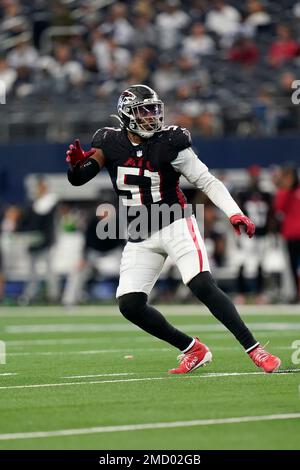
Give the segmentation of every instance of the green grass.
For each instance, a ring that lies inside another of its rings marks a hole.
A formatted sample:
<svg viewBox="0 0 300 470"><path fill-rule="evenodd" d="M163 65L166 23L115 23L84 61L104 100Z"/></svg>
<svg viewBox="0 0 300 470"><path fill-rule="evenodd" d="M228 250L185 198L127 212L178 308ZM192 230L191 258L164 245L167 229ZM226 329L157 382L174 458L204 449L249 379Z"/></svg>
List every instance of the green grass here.
<svg viewBox="0 0 300 470"><path fill-rule="evenodd" d="M300 338L300 316L295 309L279 308L267 311L259 307L250 314L244 313L243 317L263 344L269 339L268 349L282 357L282 370L294 370L285 374L252 374L258 371L231 335L222 328L211 315L207 314L197 306L170 306L161 308L171 322L192 335L198 335L212 350L213 362L209 367L199 369L192 374L183 376L169 376L166 372L176 364L177 351L133 327L119 315L116 307L84 307L68 313L63 308L0 308L0 339L6 342L7 364L0 366L0 449L250 449L300 449L300 418L266 421L188 426L163 429L149 429L120 432L97 432L78 435L18 439L12 435L3 441L3 434L42 432L112 426L245 417L300 413L300 365L291 364L292 342ZM243 373L241 375L211 375L211 374ZM22 387L36 384L44 387ZM69 377L99 375L94 377ZM133 355L133 359L125 359L129 355Z"/></svg>

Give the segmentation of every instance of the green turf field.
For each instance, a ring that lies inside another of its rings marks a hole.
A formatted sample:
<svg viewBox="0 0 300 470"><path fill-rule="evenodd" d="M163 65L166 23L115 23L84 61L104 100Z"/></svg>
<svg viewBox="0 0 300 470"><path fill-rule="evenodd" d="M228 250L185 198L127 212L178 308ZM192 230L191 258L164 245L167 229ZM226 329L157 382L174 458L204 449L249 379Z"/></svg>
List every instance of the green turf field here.
<svg viewBox="0 0 300 470"><path fill-rule="evenodd" d="M165 344L141 332L122 318L115 307L85 307L67 312L61 308L0 308L0 339L6 342L6 365L0 365L0 449L260 449L300 449L300 362L300 355L292 349L292 343L300 338L300 308L276 307L242 309L243 317L263 344L269 340L268 349L282 358L281 373L267 375L259 372L236 342L212 316L199 307L190 305L161 307L171 321L191 335L196 335L212 349L213 363L208 367L199 369L190 375L168 377L167 370L175 366L177 351Z"/></svg>

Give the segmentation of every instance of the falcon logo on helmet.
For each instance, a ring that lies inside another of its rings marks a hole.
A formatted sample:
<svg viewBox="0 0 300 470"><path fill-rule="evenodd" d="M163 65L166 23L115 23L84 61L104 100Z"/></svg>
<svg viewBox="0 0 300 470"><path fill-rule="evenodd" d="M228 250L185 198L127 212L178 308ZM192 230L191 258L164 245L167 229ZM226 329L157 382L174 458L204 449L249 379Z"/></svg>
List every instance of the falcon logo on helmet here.
<svg viewBox="0 0 300 470"><path fill-rule="evenodd" d="M143 85L133 85L124 91L121 95L118 102L118 114L122 122L126 129L138 135L143 138L150 138L157 132L161 130L164 124L164 105L154 90L147 86Z"/></svg>

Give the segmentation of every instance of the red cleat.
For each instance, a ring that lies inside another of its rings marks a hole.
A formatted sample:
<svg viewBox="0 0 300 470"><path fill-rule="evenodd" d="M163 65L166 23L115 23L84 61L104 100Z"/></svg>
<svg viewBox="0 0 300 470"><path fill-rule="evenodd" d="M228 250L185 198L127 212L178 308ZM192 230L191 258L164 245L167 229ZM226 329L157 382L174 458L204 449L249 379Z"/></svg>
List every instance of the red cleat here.
<svg viewBox="0 0 300 470"><path fill-rule="evenodd" d="M269 373L276 372L279 368L281 364L281 360L277 357L273 355L266 351L263 347L259 346L252 351L248 354L256 366L260 367L265 371L263 372Z"/></svg>
<svg viewBox="0 0 300 470"><path fill-rule="evenodd" d="M178 360L181 362L178 368L169 370L169 373L174 374L182 374L191 372L199 367L206 365L212 361L212 355L208 347L204 344L200 343L199 339L195 337L195 342L193 346L186 352L178 356Z"/></svg>

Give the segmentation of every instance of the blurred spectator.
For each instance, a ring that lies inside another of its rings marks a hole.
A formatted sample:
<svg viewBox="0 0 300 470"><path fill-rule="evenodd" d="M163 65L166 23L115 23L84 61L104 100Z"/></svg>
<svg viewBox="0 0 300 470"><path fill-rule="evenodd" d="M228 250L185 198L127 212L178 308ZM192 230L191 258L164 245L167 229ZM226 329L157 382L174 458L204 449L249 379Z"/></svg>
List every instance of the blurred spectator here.
<svg viewBox="0 0 300 470"><path fill-rule="evenodd" d="M292 11L294 15L296 18L300 18L300 2L296 2L294 6L293 7Z"/></svg>
<svg viewBox="0 0 300 470"><path fill-rule="evenodd" d="M257 0L249 0L247 3L247 8L248 14L245 19L244 24L251 29L252 34L256 34L257 31L262 30L267 27L271 25L271 16L267 13L265 8L261 1Z"/></svg>
<svg viewBox="0 0 300 470"><path fill-rule="evenodd" d="M18 0L2 0L0 7L1 18L0 29L0 34L1 42L7 47L9 47L15 43L15 40L18 40L18 36L20 36L24 33L29 33L31 25L28 19L23 12L21 4Z"/></svg>
<svg viewBox="0 0 300 470"><path fill-rule="evenodd" d="M8 55L8 62L10 66L16 69L23 67L29 69L35 68L37 64L38 54L37 50L32 46L27 36L27 35L19 38L17 43L14 48Z"/></svg>
<svg viewBox="0 0 300 470"><path fill-rule="evenodd" d="M98 79L99 70L97 65L96 58L92 52L88 50L87 50L83 52L82 57L82 64L84 68L86 81L93 85L94 81Z"/></svg>
<svg viewBox="0 0 300 470"><path fill-rule="evenodd" d="M103 10L97 7L97 2L88 0L78 2L68 3L68 8L72 8L72 18L74 18L75 22L83 25L87 28L92 30L97 27L98 27L101 22L103 22Z"/></svg>
<svg viewBox="0 0 300 470"><path fill-rule="evenodd" d="M199 114L203 108L200 103L197 97L196 93L195 86L191 86L191 84L183 82L185 83L180 83L176 90L176 110L181 114L185 114L193 118Z"/></svg>
<svg viewBox="0 0 300 470"><path fill-rule="evenodd" d="M9 66L5 57L0 57L0 81L4 83L5 85L7 96L12 90L15 82L17 78L17 74L16 70L12 67Z"/></svg>
<svg viewBox="0 0 300 470"><path fill-rule="evenodd" d="M212 268L223 266L225 262L226 254L226 244L223 227L219 224L219 220L218 211L215 206L208 202L205 204L204 217L205 242L210 262Z"/></svg>
<svg viewBox="0 0 300 470"><path fill-rule="evenodd" d="M86 77L84 69L80 63L72 58L72 52L70 46L66 44L56 44L54 48L54 57L46 56L41 57L38 63L38 69L35 81L40 82L41 79L43 83L37 83L36 87L39 91L48 87L43 80L43 79L47 81L49 86L50 87L60 94L66 92L69 88L81 86L84 82Z"/></svg>
<svg viewBox="0 0 300 470"><path fill-rule="evenodd" d="M280 77L279 85L277 91L277 104L278 102L277 110L277 127L278 133L290 132L299 128L299 110L297 106L293 103L291 98L292 90L292 84L297 77L291 72L284 72Z"/></svg>
<svg viewBox="0 0 300 470"><path fill-rule="evenodd" d="M1 223L1 229L2 233L12 233L16 232L19 228L20 227L21 215L21 210L18 206L14 205L10 205L5 209Z"/></svg>
<svg viewBox="0 0 300 470"><path fill-rule="evenodd" d="M132 45L134 33L134 30L128 20L128 9L126 4L122 3L116 3L111 7L109 16L108 21L101 26L102 30L106 33L109 33L112 37L114 41L118 46L125 47Z"/></svg>
<svg viewBox="0 0 300 470"><path fill-rule="evenodd" d="M132 42L135 46L138 45L138 47L155 46L156 38L155 30L154 26L151 21L151 17L147 14L140 13L135 15L133 25Z"/></svg>
<svg viewBox="0 0 300 470"><path fill-rule="evenodd" d="M102 35L100 31L95 31L93 34L93 41L92 50L96 58L97 67L102 75L102 79L121 78L126 75L126 70L130 62L130 54L128 50L122 47L119 47L113 38L108 36L106 37Z"/></svg>
<svg viewBox="0 0 300 470"><path fill-rule="evenodd" d="M143 83L147 85L150 74L150 71L145 60L140 55L135 55L132 59L127 69L127 74L126 81L122 84L122 88L125 89L129 86L138 83Z"/></svg>
<svg viewBox="0 0 300 470"><path fill-rule="evenodd" d="M0 301L1 303L4 297L5 287L5 278L2 271L2 258L1 249L0 251ZM1 242L1 237L0 240Z"/></svg>
<svg viewBox="0 0 300 470"><path fill-rule="evenodd" d="M266 87L262 87L259 91L258 95L254 101L253 107L253 111L257 133L260 135L275 135L277 128L277 122L278 114L276 110L276 106L273 93Z"/></svg>
<svg viewBox="0 0 300 470"><path fill-rule="evenodd" d="M198 131L200 135L207 138L211 138L220 135L222 131L221 124L217 114L207 109L195 117L195 131Z"/></svg>
<svg viewBox="0 0 300 470"><path fill-rule="evenodd" d="M166 50L175 49L181 42L181 34L184 28L188 26L190 19L187 13L183 9L179 0L166 0L163 4L164 11L158 14L156 18L156 25L158 32L158 39L161 49Z"/></svg>
<svg viewBox="0 0 300 470"><path fill-rule="evenodd" d="M191 130L194 124L193 118L187 114L183 112L180 113L177 114L176 113L172 119L172 122L174 122L174 124Z"/></svg>
<svg viewBox="0 0 300 470"><path fill-rule="evenodd" d="M191 15L192 21L197 22L203 22L205 18L208 8L209 1L207 0L192 0L191 2L191 6L189 10L189 14Z"/></svg>
<svg viewBox="0 0 300 470"><path fill-rule="evenodd" d="M150 19L148 20L153 20L153 18L155 14L155 9L156 5L154 3L156 2L150 2L147 0L136 0L134 3L132 10L134 15L140 15L145 16Z"/></svg>
<svg viewBox="0 0 300 470"><path fill-rule="evenodd" d="M74 24L70 11L67 5L66 5L60 0L55 0L53 1L52 1L50 6L51 10L51 17L52 15L51 24L53 26L69 26L73 24Z"/></svg>
<svg viewBox="0 0 300 470"><path fill-rule="evenodd" d="M65 233L69 233L76 232L77 230L77 220L75 215L72 211L70 206L69 205L65 203L66 204L61 204L59 207L59 228L61 232Z"/></svg>
<svg viewBox="0 0 300 470"><path fill-rule="evenodd" d="M35 300L38 294L40 281L39 272L39 266L41 261L46 262L47 298L51 301L56 301L58 298L58 280L53 268L53 259L51 249L55 240L55 213L57 202L55 194L49 192L46 181L43 178L38 181L35 199L25 215L22 230L35 233L35 239L29 247L30 264L31 264L29 280L22 297L22 302L28 304Z"/></svg>
<svg viewBox="0 0 300 470"><path fill-rule="evenodd" d="M69 46L64 44L59 44L55 46L54 55L54 60L52 68L52 74L56 80L58 89L62 90L67 89L69 85L77 86L82 84L84 81L84 71L82 65L78 62L72 59L72 54L71 50Z"/></svg>
<svg viewBox="0 0 300 470"><path fill-rule="evenodd" d="M205 27L200 23L196 23L192 26L190 35L186 36L183 42L183 54L185 54L193 59L200 57L203 55L211 55L215 49L215 45L214 41L210 36L206 34Z"/></svg>
<svg viewBox="0 0 300 470"><path fill-rule="evenodd" d="M3 248L2 241L7 241L7 237L9 238L14 233L19 230L20 226L21 218L21 214L22 216L21 210L18 206L14 205L10 205L3 211L3 215L0 213L0 301L2 301L4 297L5 291L5 271L4 267L2 263L2 250ZM6 238L6 240L3 239Z"/></svg>
<svg viewBox="0 0 300 470"><path fill-rule="evenodd" d="M298 175L298 169L295 167L289 166L280 170L275 177L275 182L278 188L274 200L274 207L279 219L281 223L281 235L286 240L290 263L294 281L296 294L294 301L300 301L300 280L299 276L300 256L300 187Z"/></svg>
<svg viewBox="0 0 300 470"><path fill-rule="evenodd" d="M34 85L33 74L32 74L30 69L26 67L20 67L17 71L17 79L15 83L14 90L18 98L22 99L34 93L35 89L34 90Z"/></svg>
<svg viewBox="0 0 300 470"><path fill-rule="evenodd" d="M2 253L2 226L1 228L2 220L2 208L0 204L0 301L1 303L4 297L5 285L5 279L3 270Z"/></svg>
<svg viewBox="0 0 300 470"><path fill-rule="evenodd" d="M228 56L229 60L234 62L238 62L244 66L249 67L254 65L257 63L259 52L257 47L253 41L246 37L240 36L235 42L229 51Z"/></svg>
<svg viewBox="0 0 300 470"><path fill-rule="evenodd" d="M180 74L174 63L174 61L171 56L167 54L168 55L162 55L159 60L159 67L155 71L152 76L152 85L157 92L163 94L161 95L166 95L174 90L176 86L180 79Z"/></svg>
<svg viewBox="0 0 300 470"><path fill-rule="evenodd" d="M241 16L238 10L223 0L213 0L213 9L207 14L206 21L206 27L211 31L215 33L219 36L224 39L232 38L238 31L240 26Z"/></svg>
<svg viewBox="0 0 300 470"><path fill-rule="evenodd" d="M209 85L210 77L205 68L203 67L199 70L197 66L198 65L198 61L186 56L181 54L178 59L176 65L178 72L180 76L180 80L178 84L179 88L180 86L186 87L186 93L187 97L194 95L201 88L205 88Z"/></svg>
<svg viewBox="0 0 300 470"><path fill-rule="evenodd" d="M297 41L293 37L290 29L287 25L279 24L276 29L277 35L274 41L271 45L269 52L269 62L272 66L277 67L284 63L289 61L294 58L299 54L299 45Z"/></svg>

